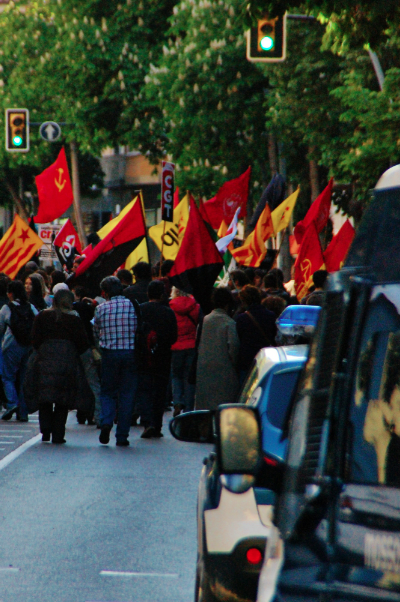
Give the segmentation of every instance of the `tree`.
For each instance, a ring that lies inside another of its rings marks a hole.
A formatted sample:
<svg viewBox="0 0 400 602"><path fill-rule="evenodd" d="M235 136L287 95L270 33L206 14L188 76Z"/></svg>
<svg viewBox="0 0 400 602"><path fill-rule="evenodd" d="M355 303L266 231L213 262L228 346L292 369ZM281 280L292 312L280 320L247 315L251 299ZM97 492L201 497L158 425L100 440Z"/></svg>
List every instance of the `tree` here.
<svg viewBox="0 0 400 602"><path fill-rule="evenodd" d="M245 56L245 39L240 21L237 17L238 2L211 2L207 0L187 0L176 5L171 20L168 43L164 45L162 59L150 67L150 72L146 79L146 98L154 105L158 102L163 118L158 127L164 127L168 140L164 148L178 165L178 185L208 199L224 181L239 176L249 165L253 165L253 186L268 183L270 176L268 161L268 142L263 105L268 84L266 77L253 65L247 62Z"/></svg>

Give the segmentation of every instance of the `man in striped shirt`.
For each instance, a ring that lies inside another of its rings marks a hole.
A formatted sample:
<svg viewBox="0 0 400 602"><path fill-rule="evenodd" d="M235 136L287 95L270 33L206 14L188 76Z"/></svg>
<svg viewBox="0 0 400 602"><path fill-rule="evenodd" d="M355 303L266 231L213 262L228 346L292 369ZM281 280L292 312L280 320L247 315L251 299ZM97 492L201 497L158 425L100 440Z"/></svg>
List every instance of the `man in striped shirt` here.
<svg viewBox="0 0 400 602"><path fill-rule="evenodd" d="M102 355L101 400L101 432L99 438L100 443L105 444L109 442L111 429L113 425L118 403L118 422L116 432L116 446L129 446L128 438L137 386L137 369L135 357L135 334L137 326L137 317L133 304L122 295L122 286L118 278L111 276L102 280L100 284L102 295L107 301L96 308L94 319L94 329L99 338Z"/></svg>

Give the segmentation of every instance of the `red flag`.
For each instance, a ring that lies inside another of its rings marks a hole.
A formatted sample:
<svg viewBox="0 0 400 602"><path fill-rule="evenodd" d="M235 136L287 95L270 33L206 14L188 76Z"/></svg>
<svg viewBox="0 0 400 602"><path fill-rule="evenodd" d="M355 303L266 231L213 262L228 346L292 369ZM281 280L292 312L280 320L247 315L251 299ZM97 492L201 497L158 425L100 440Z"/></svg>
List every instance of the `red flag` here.
<svg viewBox="0 0 400 602"><path fill-rule="evenodd" d="M315 271L323 268L324 264L324 259L316 228L314 222L311 222L306 231L295 264L295 285L297 297L299 301L308 293L308 289L313 283L312 276Z"/></svg>
<svg viewBox="0 0 400 602"><path fill-rule="evenodd" d="M297 223L294 229L294 234L298 243L300 244L307 229L313 220L318 234L325 228L329 218L329 212L331 201L333 183L333 179L332 177L327 186L312 204L304 219Z"/></svg>
<svg viewBox="0 0 400 602"><path fill-rule="evenodd" d="M183 239L173 266L168 275L170 282L178 288L192 294L201 305L206 314L210 309L210 298L214 283L224 263L222 258L201 216L194 200L191 196L189 218Z"/></svg>
<svg viewBox="0 0 400 602"><path fill-rule="evenodd" d="M219 228L223 219L227 225L231 223L237 208L241 207L239 218L247 216L247 204L251 171L251 166L241 176L237 178L224 183L222 187L217 192L216 196L205 202L205 208L210 220L211 226L215 229Z"/></svg>
<svg viewBox="0 0 400 602"><path fill-rule="evenodd" d="M55 162L35 178L39 200L39 208L38 213L34 219L35 223L48 223L58 218L63 215L73 202L73 194L64 147L62 148Z"/></svg>
<svg viewBox="0 0 400 602"><path fill-rule="evenodd" d="M290 255L293 256L297 256L299 252L300 246L297 242L295 236L290 234L289 239Z"/></svg>
<svg viewBox="0 0 400 602"><path fill-rule="evenodd" d="M328 272L334 272L340 270L343 264L350 246L355 235L355 231L348 218L336 235L332 239L324 254L325 265Z"/></svg>
<svg viewBox="0 0 400 602"><path fill-rule="evenodd" d="M179 203L179 187L176 187L174 194L173 201L173 209L175 209Z"/></svg>
<svg viewBox="0 0 400 602"><path fill-rule="evenodd" d="M62 265L66 264L69 270L72 266L75 255L79 255L82 253L82 249L78 234L75 229L70 219L68 219L55 238L53 243L58 257Z"/></svg>

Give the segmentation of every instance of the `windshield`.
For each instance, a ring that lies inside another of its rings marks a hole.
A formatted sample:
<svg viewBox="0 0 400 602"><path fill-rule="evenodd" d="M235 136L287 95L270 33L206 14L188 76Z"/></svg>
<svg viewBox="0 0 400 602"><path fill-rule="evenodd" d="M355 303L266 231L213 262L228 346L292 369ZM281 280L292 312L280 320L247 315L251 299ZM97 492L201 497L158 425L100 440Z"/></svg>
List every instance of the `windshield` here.
<svg viewBox="0 0 400 602"><path fill-rule="evenodd" d="M270 423L275 427L282 430L290 402L297 385L301 370L301 368L296 368L298 369L273 374L268 392L267 417Z"/></svg>

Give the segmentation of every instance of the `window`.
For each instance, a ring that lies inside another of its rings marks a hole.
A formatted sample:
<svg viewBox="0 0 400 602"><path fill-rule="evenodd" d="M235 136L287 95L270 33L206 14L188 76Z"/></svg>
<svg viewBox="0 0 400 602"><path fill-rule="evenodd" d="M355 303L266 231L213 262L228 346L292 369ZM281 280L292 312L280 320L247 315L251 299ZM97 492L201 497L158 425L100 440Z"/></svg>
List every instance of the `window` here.
<svg viewBox="0 0 400 602"><path fill-rule="evenodd" d="M297 385L301 369L299 369L276 373L272 377L271 384L268 391L267 410L267 418L272 425L282 430L283 428L289 405Z"/></svg>

